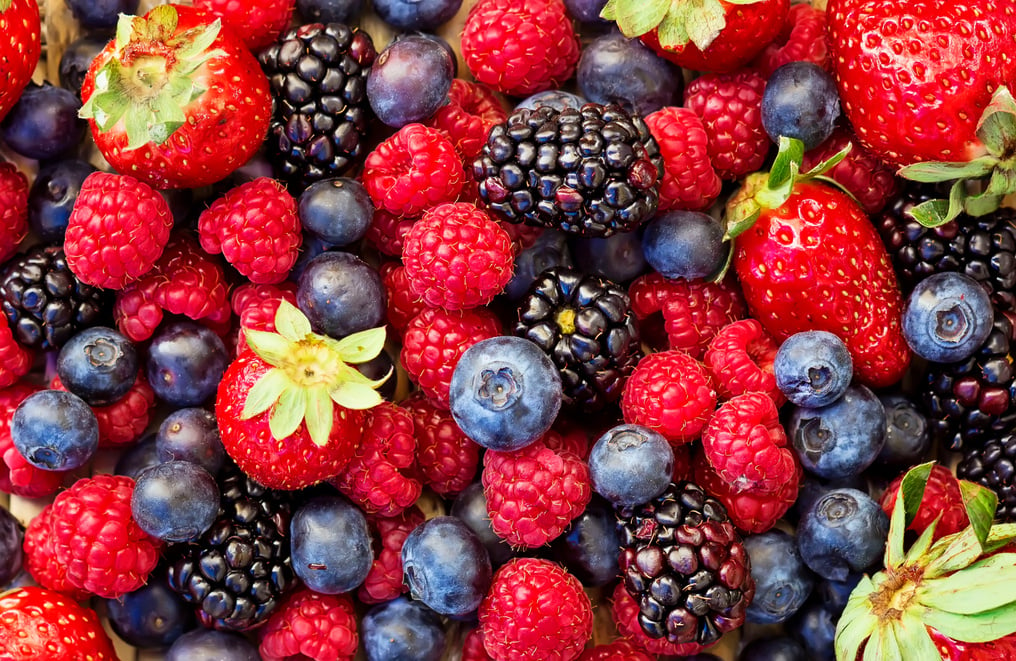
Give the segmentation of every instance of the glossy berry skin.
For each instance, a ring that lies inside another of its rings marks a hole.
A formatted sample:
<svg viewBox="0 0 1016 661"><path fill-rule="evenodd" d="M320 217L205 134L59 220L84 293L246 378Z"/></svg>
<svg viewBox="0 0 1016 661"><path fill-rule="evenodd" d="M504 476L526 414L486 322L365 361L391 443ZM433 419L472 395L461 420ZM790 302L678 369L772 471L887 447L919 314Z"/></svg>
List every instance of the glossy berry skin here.
<svg viewBox="0 0 1016 661"><path fill-rule="evenodd" d="M113 403L125 395L133 385L137 376L140 359L135 345L127 338L115 330L107 327L97 326L82 330L76 334L61 347L56 364L57 373L64 388L84 399L90 406L105 406Z"/></svg>
<svg viewBox="0 0 1016 661"><path fill-rule="evenodd" d="M153 575L147 584L117 599L104 600L111 628L122 639L130 645L141 648L166 648L181 636L195 627L195 619L193 610L176 591L171 589L163 576Z"/></svg>
<svg viewBox="0 0 1016 661"><path fill-rule="evenodd" d="M82 184L87 176L97 169L89 163L75 159L63 159L43 166L33 180L28 199L28 226L45 243L62 243L73 207Z"/></svg>
<svg viewBox="0 0 1016 661"><path fill-rule="evenodd" d="M908 467L920 463L927 453L931 445L931 436L927 419L917 404L900 393L888 393L878 396L886 412L887 430L885 442L876 460L877 464L881 466Z"/></svg>
<svg viewBox="0 0 1016 661"><path fill-rule="evenodd" d="M637 40L628 39L618 32L611 32L596 38L583 48L576 73L577 84L583 96L590 101L604 105L614 103L645 116L666 106L680 105L683 83L679 69Z"/></svg>
<svg viewBox="0 0 1016 661"><path fill-rule="evenodd" d="M603 24L608 22L604 19L600 18L600 14L607 0L564 0L564 3L569 13L574 19L584 23Z"/></svg>
<svg viewBox="0 0 1016 661"><path fill-rule="evenodd" d="M143 471L137 479L131 502L132 517L143 530L154 537L170 542L186 542L196 540L214 523L219 509L220 494L214 479L204 468L186 461L166 461Z"/></svg>
<svg viewBox="0 0 1016 661"><path fill-rule="evenodd" d="M672 448L664 436L649 428L631 424L623 424L611 428L594 443L588 460L593 489L608 500L612 505L634 507L650 501L664 491L671 481L674 461Z"/></svg>
<svg viewBox="0 0 1016 661"><path fill-rule="evenodd" d="M487 503L482 482L476 481L468 486L460 492L453 502L450 510L452 515L459 518L474 532L484 545L493 567L499 567L513 557L514 552L510 545L494 532L488 512Z"/></svg>
<svg viewBox="0 0 1016 661"><path fill-rule="evenodd" d="M98 447L98 424L94 413L84 400L69 392L53 390L42 390L26 397L14 412L10 425L10 433L17 451L31 464L44 470L63 471L81 467L91 459Z"/></svg>
<svg viewBox="0 0 1016 661"><path fill-rule="evenodd" d="M23 530L20 524L7 508L0 508L0 587L8 585L22 569L23 553Z"/></svg>
<svg viewBox="0 0 1016 661"><path fill-rule="evenodd" d="M370 534L365 516L360 509L342 496L318 496L308 501L294 512L290 525L293 571L311 589L322 594L338 594L351 591L361 584L369 572L373 558Z"/></svg>
<svg viewBox="0 0 1016 661"><path fill-rule="evenodd" d="M462 0L374 0L373 5L374 10L383 21L399 31L431 31L450 20L456 13L462 5Z"/></svg>
<svg viewBox="0 0 1016 661"><path fill-rule="evenodd" d="M393 600L375 606L365 614L360 624L361 647L368 661L393 661L397 660L440 661L444 651L446 636L440 617L421 603L401 596Z"/></svg>
<svg viewBox="0 0 1016 661"><path fill-rule="evenodd" d="M296 7L301 18L306 22L333 23L331 22L348 23L360 14L363 4L363 0L297 0Z"/></svg>
<svg viewBox="0 0 1016 661"><path fill-rule="evenodd" d="M24 88L31 80L41 55L41 26L39 6L36 0L19 0L11 2L0 15L0 34L5 35L0 41L0 119L1 121L18 100Z"/></svg>
<svg viewBox="0 0 1016 661"><path fill-rule="evenodd" d="M75 18L83 28L112 28L116 26L117 19L119 14L135 14L139 4L139 0L67 0L67 4Z"/></svg>
<svg viewBox="0 0 1016 661"><path fill-rule="evenodd" d="M141 437L137 442L126 449L119 457L114 467L113 473L117 475L123 475L136 480L143 471L162 462L158 455L156 444L156 438L154 433L150 433Z"/></svg>
<svg viewBox="0 0 1016 661"><path fill-rule="evenodd" d="M807 566L818 575L829 580L845 580L850 573L868 570L881 561L888 533L889 519L878 504L866 494L855 489L842 488L831 490L814 501L808 509L803 512L797 531L797 541L801 557Z"/></svg>
<svg viewBox="0 0 1016 661"><path fill-rule="evenodd" d="M223 463L225 455L214 414L206 409L197 407L188 407L174 411L167 416L160 425L154 439L157 456L160 461L186 461L200 466L213 476L217 474Z"/></svg>
<svg viewBox="0 0 1016 661"><path fill-rule="evenodd" d="M368 264L353 254L328 250L309 262L298 280L297 306L306 315L317 332L337 338L381 325L385 317L387 296L380 275Z"/></svg>
<svg viewBox="0 0 1016 661"><path fill-rule="evenodd" d="M728 256L729 247L724 241L724 229L716 219L705 213L693 211L669 211L656 215L646 226L642 236L642 247L645 260L651 267L665 277L673 279L682 278L689 280L705 278L719 271Z"/></svg>
<svg viewBox="0 0 1016 661"><path fill-rule="evenodd" d="M452 57L437 41L422 36L410 35L394 41L378 55L367 77L367 97L376 116L386 125L397 128L426 119L448 100L448 93L454 73Z"/></svg>
<svg viewBox="0 0 1016 661"><path fill-rule="evenodd" d="M993 328L994 309L990 297L983 287L971 277L955 272L943 272L931 275L918 282L904 304L902 321L904 337L914 353L932 362L947 363L964 361L976 352L987 339Z"/></svg>
<svg viewBox="0 0 1016 661"><path fill-rule="evenodd" d="M221 338L206 326L192 321L169 322L161 327L153 337L149 346L146 373L150 385L160 399L177 407L197 406L205 403L215 394L230 357Z"/></svg>
<svg viewBox="0 0 1016 661"><path fill-rule="evenodd" d="M790 402L799 406L818 407L829 405L843 395L852 380L853 372L853 363L846 345L835 335L826 331L800 331L784 340L777 352L773 365L777 386Z"/></svg>
<svg viewBox="0 0 1016 661"><path fill-rule="evenodd" d="M542 272L550 268L558 267L571 268L573 264L566 236L560 230L546 229L540 233L534 244L526 248L515 257L512 277L504 287L502 292L508 299L516 302L523 298L533 283Z"/></svg>
<svg viewBox="0 0 1016 661"><path fill-rule="evenodd" d="M257 646L240 634L226 631L220 631L198 627L180 636L166 652L165 661L261 661Z"/></svg>
<svg viewBox="0 0 1016 661"><path fill-rule="evenodd" d="M817 146L826 140L832 133L840 113L839 102L835 81L821 66L808 62L791 62L777 68L768 79L762 101L761 116L763 127L773 142L778 142L781 136L802 140L806 150Z"/></svg>
<svg viewBox="0 0 1016 661"><path fill-rule="evenodd" d="M815 582L814 575L804 564L800 556L795 538L783 530L775 529L766 532L745 537L744 545L751 562L751 572L756 585L755 595L746 612L746 621L758 624L775 624L784 622L802 606L811 593Z"/></svg>
<svg viewBox="0 0 1016 661"><path fill-rule="evenodd" d="M374 212L374 207L370 197L362 183L352 178L339 177L314 182L301 193L297 200L297 210L302 228L330 245L340 247L352 244L360 240L366 234Z"/></svg>
<svg viewBox="0 0 1016 661"><path fill-rule="evenodd" d="M5 658L14 661L26 661L38 659L89 659L93 661L115 661L119 658L93 609L78 605L72 599L48 589L33 586L20 588L0 594L0 646Z"/></svg>
<svg viewBox="0 0 1016 661"><path fill-rule="evenodd" d="M788 636L775 636L777 637L755 639L747 644L738 657L739 661L807 661L811 658L799 642Z"/></svg>
<svg viewBox="0 0 1016 661"><path fill-rule="evenodd" d="M60 58L59 67L59 82L62 87L72 92L80 99L80 90L86 74L92 62L109 42L108 36L97 32L87 32L70 42L65 48Z"/></svg>
<svg viewBox="0 0 1016 661"><path fill-rule="evenodd" d="M542 106L549 106L560 112L566 108L573 108L577 109L589 101L585 98L576 94L563 90L559 90L551 89L533 94L518 102L513 108L513 112L522 109L535 109Z"/></svg>
<svg viewBox="0 0 1016 661"><path fill-rule="evenodd" d="M594 495L583 513L576 517L565 531L551 542L552 558L563 564L584 586L591 587L605 586L618 576L618 551L620 543L616 528L616 518L612 506L601 497Z"/></svg>
<svg viewBox="0 0 1016 661"><path fill-rule="evenodd" d="M647 267L643 252L640 233L636 231L621 232L605 238L591 237L571 237L569 243L573 260L581 271L597 275L617 283L628 283L646 271Z"/></svg>
<svg viewBox="0 0 1016 661"><path fill-rule="evenodd" d="M426 521L412 530L406 538L401 552L404 575L412 597L419 600L436 612L448 616L465 616L476 610L490 586L492 574L490 559L480 539L463 521L453 516L437 516Z"/></svg>
<svg viewBox="0 0 1016 661"><path fill-rule="evenodd" d="M0 124L0 136L8 147L24 157L39 160L53 159L74 149L81 141L86 125L78 116L79 100L71 91L46 83L39 85L32 83L26 87L18 101Z"/></svg>
<svg viewBox="0 0 1016 661"><path fill-rule="evenodd" d="M856 385L848 388L843 396L830 405L813 408L798 407L793 410L787 425L787 434L797 453L805 470L829 480L844 479L858 474L873 463L883 446L887 428L885 410L880 400L866 386Z"/></svg>

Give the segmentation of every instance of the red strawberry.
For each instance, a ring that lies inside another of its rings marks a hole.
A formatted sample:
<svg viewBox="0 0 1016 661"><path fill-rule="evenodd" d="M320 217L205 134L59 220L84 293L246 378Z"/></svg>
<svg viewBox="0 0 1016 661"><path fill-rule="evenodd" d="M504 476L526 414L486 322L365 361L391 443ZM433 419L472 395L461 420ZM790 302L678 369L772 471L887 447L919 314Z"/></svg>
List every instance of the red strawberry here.
<svg viewBox="0 0 1016 661"><path fill-rule="evenodd" d="M31 79L41 54L41 25L39 8L36 0L0 0L0 62L0 119L3 119L21 96L22 91Z"/></svg>
<svg viewBox="0 0 1016 661"><path fill-rule="evenodd" d="M951 471L943 465L936 464L931 469L921 502L908 528L918 533L923 532L936 518L940 518L934 532L934 539L959 532L968 526L969 520L958 481ZM891 516L903 478L902 473L885 490L880 502L883 510Z"/></svg>
<svg viewBox="0 0 1016 661"><path fill-rule="evenodd" d="M82 85L82 116L88 118L95 143L106 160L121 173L131 173L157 188L192 188L217 182L248 161L261 144L267 132L271 108L269 84L258 63L241 39L213 15L186 5L159 5L142 17L121 15L116 36L93 61Z"/></svg>
<svg viewBox="0 0 1016 661"><path fill-rule="evenodd" d="M272 43L288 27L296 5L295 0L276 0L256 2L237 2L233 0L195 0L192 6L220 17L225 25L235 32L252 52L256 52Z"/></svg>
<svg viewBox="0 0 1016 661"><path fill-rule="evenodd" d="M0 162L0 263L4 262L14 255L20 242L25 238L28 230L28 202L29 186L27 178L13 164Z"/></svg>
<svg viewBox="0 0 1016 661"><path fill-rule="evenodd" d="M1011 634L997 640L978 643L956 641L944 635L932 627L927 628L943 660L948 661L998 661L1002 659L1016 659L1016 634Z"/></svg>
<svg viewBox="0 0 1016 661"><path fill-rule="evenodd" d="M117 654L95 611L81 606L65 596L47 589L34 586L19 588L0 595L0 657L7 661L76 660L101 661L118 661Z"/></svg>

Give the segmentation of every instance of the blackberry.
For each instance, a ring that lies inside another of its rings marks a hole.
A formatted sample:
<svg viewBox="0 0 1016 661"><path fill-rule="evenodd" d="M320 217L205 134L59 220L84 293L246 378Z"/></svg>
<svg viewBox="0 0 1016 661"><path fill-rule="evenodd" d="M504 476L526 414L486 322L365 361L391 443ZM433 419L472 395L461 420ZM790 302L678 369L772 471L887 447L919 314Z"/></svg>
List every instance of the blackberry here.
<svg viewBox="0 0 1016 661"><path fill-rule="evenodd" d="M998 498L995 519L1007 523L1016 522L1016 435L1008 434L1002 437L989 439L982 447L965 449L962 459L957 467L957 477L978 483L994 491Z"/></svg>
<svg viewBox="0 0 1016 661"><path fill-rule="evenodd" d="M616 509L618 532L622 547L619 563L625 588L639 606L638 622L648 636L656 639L665 638L674 644L697 643L707 646L717 641L723 634L744 624L746 610L754 595L755 585L750 573L750 558L723 505L694 483L684 481L671 484L659 497L642 506Z"/></svg>
<svg viewBox="0 0 1016 661"><path fill-rule="evenodd" d="M108 292L98 287L82 283L69 268L62 245L37 245L9 260L0 274L0 305L17 342L25 347L47 351L58 349L80 330L108 322L111 318L112 299Z"/></svg>
<svg viewBox="0 0 1016 661"><path fill-rule="evenodd" d="M548 106L515 110L505 122L492 127L480 155L473 163L473 174L479 185L479 196L494 215L505 221L560 229L579 236L600 237L636 229L657 211L659 182L663 171L659 148L643 119L636 114L630 114L619 106L590 103L579 108L556 109Z"/></svg>
<svg viewBox="0 0 1016 661"><path fill-rule="evenodd" d="M221 507L215 522L197 541L172 546L169 551L169 585L195 607L199 619L206 628L233 631L247 631L265 623L285 595L297 582L291 563L289 531L291 505L288 493L265 488L244 475L231 461L222 470L220 481Z"/></svg>
<svg viewBox="0 0 1016 661"><path fill-rule="evenodd" d="M318 180L340 176L361 162L371 113L366 93L367 76L377 54L371 36L362 30L339 23L310 23L293 28L259 54L259 62L269 79L273 102L272 117L266 142L268 156L278 177L299 190Z"/></svg>
<svg viewBox="0 0 1016 661"><path fill-rule="evenodd" d="M519 308L515 334L532 341L548 354L560 372L565 406L590 412L598 410L620 398L625 380L630 374L641 356L638 324L625 289L608 280L565 267L554 267L544 271L537 277Z"/></svg>

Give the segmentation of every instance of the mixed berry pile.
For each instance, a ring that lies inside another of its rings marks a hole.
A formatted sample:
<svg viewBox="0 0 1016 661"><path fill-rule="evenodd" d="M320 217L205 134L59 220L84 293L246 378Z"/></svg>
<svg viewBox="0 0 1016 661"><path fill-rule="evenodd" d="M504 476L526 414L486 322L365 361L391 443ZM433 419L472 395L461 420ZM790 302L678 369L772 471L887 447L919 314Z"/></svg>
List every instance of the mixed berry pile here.
<svg viewBox="0 0 1016 661"><path fill-rule="evenodd" d="M729 0L373 0L372 10L395 36L388 44L369 33L361 0L194 1L137 14L138 1L65 0L83 34L60 57L58 81L30 82L42 51L37 0L0 0L0 153L0 258L0 491L46 504L29 523L0 508L0 607L0 659L116 659L97 612L126 643L176 659L560 661L712 659L722 637L741 659L996 659L1016 656L1016 602L1003 586L1016 580L1011 541L1016 535L1016 225L1005 198L1016 192L1016 16L1006 0ZM93 469L97 452L118 457L112 474ZM466 20L450 43L438 35L457 14Z"/></svg>

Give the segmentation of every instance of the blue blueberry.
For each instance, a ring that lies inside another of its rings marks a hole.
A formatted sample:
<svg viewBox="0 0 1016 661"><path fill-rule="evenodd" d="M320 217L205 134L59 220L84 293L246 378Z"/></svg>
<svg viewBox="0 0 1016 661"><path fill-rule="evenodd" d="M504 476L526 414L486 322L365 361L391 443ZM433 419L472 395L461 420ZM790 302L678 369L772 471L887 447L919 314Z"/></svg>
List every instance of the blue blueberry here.
<svg viewBox="0 0 1016 661"><path fill-rule="evenodd" d="M247 638L237 633L207 629L199 627L181 635L167 651L164 661L262 661L257 646Z"/></svg>
<svg viewBox="0 0 1016 661"><path fill-rule="evenodd" d="M490 586L492 571L490 559L482 542L466 523L454 516L437 516L427 520L412 530L406 538L401 553L404 576L412 597L421 601L437 613L449 616L464 616L476 610Z"/></svg>
<svg viewBox="0 0 1016 661"><path fill-rule="evenodd" d="M887 431L886 415L882 403L872 391L863 385L849 386L841 398L822 408L794 407L787 425L787 432L805 470L826 479L835 480L857 475L873 463L883 447Z"/></svg>
<svg viewBox="0 0 1016 661"><path fill-rule="evenodd" d="M5 508L0 505L0 593L3 587L11 583L21 570L23 562L23 531L17 519Z"/></svg>
<svg viewBox="0 0 1016 661"><path fill-rule="evenodd" d="M787 636L775 636L775 637L755 639L748 643L738 656L738 661L811 661L805 650L797 640Z"/></svg>
<svg viewBox="0 0 1016 661"><path fill-rule="evenodd" d="M171 322L160 327L153 336L149 346L146 370L147 379L154 392L162 401L177 407L188 407L201 405L213 396L231 358L222 340L212 330L201 324L189 320Z"/></svg>
<svg viewBox="0 0 1016 661"><path fill-rule="evenodd" d="M462 4L462 0L373 0L373 8L382 21L400 31L430 31L442 25L455 16Z"/></svg>
<svg viewBox="0 0 1016 661"><path fill-rule="evenodd" d="M79 468L90 460L98 448L98 424L95 414L84 400L70 392L54 390L42 390L29 395L15 410L10 423L10 433L15 447L28 462L42 470L63 471Z"/></svg>
<svg viewBox="0 0 1016 661"><path fill-rule="evenodd" d="M619 574L618 562L621 545L617 532L615 511L607 501L598 495L594 495L584 511L572 521L564 532L551 542L551 550L554 558L563 564L585 587L600 587L612 582Z"/></svg>
<svg viewBox="0 0 1016 661"><path fill-rule="evenodd" d="M600 18L600 14L608 0L563 0L569 15L579 22L595 24L606 24L610 23L604 19Z"/></svg>
<svg viewBox="0 0 1016 661"><path fill-rule="evenodd" d="M450 385L450 409L453 417L464 433L483 447L504 451L520 449L538 440L552 425L561 407L562 395L560 374L546 353L530 340L512 336L500 336L479 341L465 351L454 368Z"/></svg>
<svg viewBox="0 0 1016 661"><path fill-rule="evenodd" d="M882 559L888 534L889 519L878 503L865 493L854 489L835 489L818 498L802 515L797 531L797 540L801 558L810 569L821 577L832 580L845 581L852 572L862 572L878 565Z"/></svg>
<svg viewBox="0 0 1016 661"><path fill-rule="evenodd" d="M140 0L65 0L77 22L84 28L112 28L116 26L119 15L124 14L132 15L137 13Z"/></svg>
<svg viewBox="0 0 1016 661"><path fill-rule="evenodd" d="M802 561L794 537L782 530L772 529L765 532L747 536L743 542L751 561L751 573L756 585L755 597L746 611L747 621L758 624L776 624L784 622L803 605L811 593L814 586L814 576Z"/></svg>
<svg viewBox="0 0 1016 661"><path fill-rule="evenodd" d="M636 38L629 39L616 30L595 38L583 48L577 68L576 77L579 89L584 97L595 103L620 105L644 117L666 106L680 105L683 91L683 75L680 68L660 56Z"/></svg>
<svg viewBox="0 0 1016 661"><path fill-rule="evenodd" d="M811 599L786 623L785 630L803 647L809 658L818 661L836 661L834 641L839 616L818 599Z"/></svg>
<svg viewBox="0 0 1016 661"><path fill-rule="evenodd" d="M649 428L634 424L621 424L610 429L596 441L591 449L588 462L593 489L617 507L634 507L648 502L663 492L672 480L674 456L671 445L661 434Z"/></svg>
<svg viewBox="0 0 1016 661"><path fill-rule="evenodd" d="M297 283L308 265L312 260L323 253L336 248L332 244L325 241L316 235L306 231L302 233L302 241L300 251L297 260L289 274L288 279Z"/></svg>
<svg viewBox="0 0 1016 661"><path fill-rule="evenodd" d="M134 444L125 450L118 458L114 468L114 474L124 475L136 480L144 470L160 463L156 442L156 434L152 432L145 435Z"/></svg>
<svg viewBox="0 0 1016 661"><path fill-rule="evenodd" d="M448 94L454 74L454 59L437 41L418 35L408 35L393 42L379 54L368 75L366 86L367 98L376 116L386 125L397 128L426 119L448 102Z"/></svg>
<svg viewBox="0 0 1016 661"><path fill-rule="evenodd" d="M111 628L123 640L134 647L150 649L168 647L182 635L196 626L194 611L178 592L169 587L164 574L158 571L141 587L116 599L103 599Z"/></svg>
<svg viewBox="0 0 1016 661"><path fill-rule="evenodd" d="M515 259L513 276L504 288L503 293L510 301L519 301L527 294L529 289L538 276L545 270L557 266L572 268L572 262L566 237L564 233L558 230L549 229L543 231L537 238L533 245L523 250Z"/></svg>
<svg viewBox="0 0 1016 661"><path fill-rule="evenodd" d="M301 193L298 199L298 215L303 229L313 234L330 245L340 247L352 244L362 239L371 223L374 211L373 203L364 186L358 180L347 178L334 178L314 182Z"/></svg>
<svg viewBox="0 0 1016 661"><path fill-rule="evenodd" d="M62 346L57 357L56 371L64 387L80 397L93 406L107 406L119 400L131 389L137 377L140 360L136 348L131 340L112 328L97 326L79 331Z"/></svg>
<svg viewBox="0 0 1016 661"><path fill-rule="evenodd" d="M423 604L402 596L390 601L374 606L363 617L360 628L362 649L368 661L441 661L446 641L446 635L439 616Z"/></svg>
<svg viewBox="0 0 1016 661"><path fill-rule="evenodd" d="M214 477L199 465L186 461L167 461L147 469L137 478L131 501L132 517L142 529L154 537L170 542L183 542L194 541L214 523L219 510L220 498L219 490Z"/></svg>
<svg viewBox="0 0 1016 661"><path fill-rule="evenodd" d="M387 295L381 278L377 271L355 255L339 251L329 251L321 254L308 263L298 282L297 305L319 332L337 338L379 326L384 323L387 311Z"/></svg>
<svg viewBox="0 0 1016 661"><path fill-rule="evenodd" d="M683 278L689 280L704 278L718 272L727 259L730 244L724 243L724 231L720 223L710 215L701 212L677 210L660 213L648 223L642 237L642 247L646 262L666 278Z"/></svg>
<svg viewBox="0 0 1016 661"><path fill-rule="evenodd" d="M845 609L851 594L864 575L859 572L849 574L844 580L821 579L818 583L813 594L814 598L819 599L830 611L839 616Z"/></svg>
<svg viewBox="0 0 1016 661"><path fill-rule="evenodd" d="M486 502L483 486L481 482L474 482L468 486L456 496L451 508L450 513L464 522L477 536L488 552L488 556L494 569L500 566L516 555L511 547L499 536L492 529Z"/></svg>
<svg viewBox="0 0 1016 661"><path fill-rule="evenodd" d="M761 109L762 125L774 143L782 136L802 140L807 151L825 141L832 133L840 113L839 99L836 84L831 75L820 66L809 62L799 61L781 65L770 75L764 91Z"/></svg>
<svg viewBox="0 0 1016 661"><path fill-rule="evenodd" d="M17 102L0 123L0 136L10 149L29 159L42 160L54 159L73 150L81 143L87 123L77 115L81 102L74 93L61 87L54 86L47 82L41 85L31 83L25 88Z"/></svg>
<svg viewBox="0 0 1016 661"><path fill-rule="evenodd" d="M190 462L202 467L213 476L217 475L223 464L225 453L214 414L206 409L194 407L187 407L172 412L162 422L155 436L155 443L158 461L170 461L177 460Z"/></svg>
<svg viewBox="0 0 1016 661"><path fill-rule="evenodd" d="M363 7L363 0L296 0L296 8L299 14L303 18L305 23L328 23L332 22L349 23L358 17Z"/></svg>
<svg viewBox="0 0 1016 661"><path fill-rule="evenodd" d="M798 496L788 513L788 519L799 519L817 500L833 490L846 488L858 490L870 494L868 482L864 474L852 476L844 479L834 480L825 480L810 473L805 473L801 481Z"/></svg>
<svg viewBox="0 0 1016 661"><path fill-rule="evenodd" d="M905 302L902 317L902 330L907 343L916 354L929 361L941 363L959 362L967 359L986 341L993 327L994 311L989 295L979 283L968 276L955 272L940 272L927 277L918 282Z"/></svg>
<svg viewBox="0 0 1016 661"><path fill-rule="evenodd" d="M816 330L795 333L786 339L779 347L773 366L777 386L790 402L799 406L817 407L829 405L841 397L849 385L853 375L853 362L847 347L839 337L829 332Z"/></svg>
<svg viewBox="0 0 1016 661"><path fill-rule="evenodd" d="M348 592L356 588L365 580L373 561L372 541L365 516L361 510L341 496L320 495L310 499L295 512L290 523L292 565L295 573L310 589L325 594L336 594Z"/></svg>
<svg viewBox="0 0 1016 661"><path fill-rule="evenodd" d="M920 463L927 453L931 444L931 436L927 418L915 402L900 393L879 395L886 413L887 423L887 432L885 442L876 460L879 465L899 467L907 467Z"/></svg>
<svg viewBox="0 0 1016 661"><path fill-rule="evenodd" d="M90 164L76 159L65 159L42 166L29 191L29 228L45 243L63 243L69 217L79 193L82 183L87 176L97 169Z"/></svg>
<svg viewBox="0 0 1016 661"><path fill-rule="evenodd" d="M80 99L80 92L83 81L94 59L106 46L113 35L93 32L89 32L68 43L61 56L58 67L58 78L60 86L70 91Z"/></svg>
<svg viewBox="0 0 1016 661"><path fill-rule="evenodd" d="M559 111L569 108L582 108L580 107L590 101L576 94L562 90L547 90L545 91L536 93L524 99L515 106L514 110L525 109L535 109L544 106L549 106Z"/></svg>
<svg viewBox="0 0 1016 661"><path fill-rule="evenodd" d="M640 233L636 231L616 233L608 237L581 237L574 235L568 238L575 264L582 271L600 276L617 283L629 282L645 272L647 268Z"/></svg>

